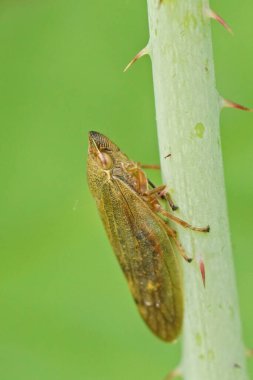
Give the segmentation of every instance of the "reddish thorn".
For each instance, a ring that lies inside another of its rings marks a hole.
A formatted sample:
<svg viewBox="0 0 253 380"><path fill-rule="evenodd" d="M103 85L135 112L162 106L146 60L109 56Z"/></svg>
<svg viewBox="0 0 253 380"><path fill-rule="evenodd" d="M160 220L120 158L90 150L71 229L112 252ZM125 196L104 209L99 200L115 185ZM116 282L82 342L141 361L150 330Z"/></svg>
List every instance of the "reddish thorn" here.
<svg viewBox="0 0 253 380"><path fill-rule="evenodd" d="M206 282L205 269L205 265L203 259L200 257L198 260L199 264L199 268L201 273L202 281L205 289Z"/></svg>
<svg viewBox="0 0 253 380"><path fill-rule="evenodd" d="M253 358L253 349L246 349L246 357L249 358Z"/></svg>
<svg viewBox="0 0 253 380"><path fill-rule="evenodd" d="M164 380L173 380L178 377L182 377L182 370L179 368L177 368L175 369L168 374Z"/></svg>
<svg viewBox="0 0 253 380"><path fill-rule="evenodd" d="M219 22L229 33L233 35L233 32L231 28L222 17L212 10L213 9L207 8L205 11L206 15L211 18Z"/></svg>
<svg viewBox="0 0 253 380"><path fill-rule="evenodd" d="M125 72L139 59L145 55L150 53L149 52L148 47L143 48L140 52L139 51L136 55L129 63L125 68L124 71Z"/></svg>
<svg viewBox="0 0 253 380"><path fill-rule="evenodd" d="M164 157L165 159L171 157L171 153L170 153Z"/></svg>
<svg viewBox="0 0 253 380"><path fill-rule="evenodd" d="M233 108L249 112L253 112L253 109L249 108L234 102L227 99L222 98L221 101L221 108Z"/></svg>

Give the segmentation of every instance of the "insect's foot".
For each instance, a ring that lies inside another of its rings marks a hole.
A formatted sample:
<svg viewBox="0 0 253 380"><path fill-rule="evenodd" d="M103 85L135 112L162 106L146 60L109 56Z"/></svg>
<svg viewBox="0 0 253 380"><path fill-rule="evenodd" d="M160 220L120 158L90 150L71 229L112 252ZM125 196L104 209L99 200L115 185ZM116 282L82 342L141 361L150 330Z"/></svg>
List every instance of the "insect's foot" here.
<svg viewBox="0 0 253 380"><path fill-rule="evenodd" d="M208 225L204 230L204 232L210 232L210 226Z"/></svg>

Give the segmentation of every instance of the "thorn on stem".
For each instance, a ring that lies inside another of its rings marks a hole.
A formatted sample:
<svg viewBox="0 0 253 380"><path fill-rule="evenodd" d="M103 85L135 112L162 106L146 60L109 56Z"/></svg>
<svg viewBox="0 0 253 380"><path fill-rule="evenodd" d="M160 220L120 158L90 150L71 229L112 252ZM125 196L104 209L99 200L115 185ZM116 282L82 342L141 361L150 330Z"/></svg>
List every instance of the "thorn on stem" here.
<svg viewBox="0 0 253 380"><path fill-rule="evenodd" d="M251 358L252 360L253 356L253 349L249 348L248 347L245 351L246 356L247 358Z"/></svg>
<svg viewBox="0 0 253 380"><path fill-rule="evenodd" d="M182 370L179 368L177 368L175 369L168 374L164 380L172 380L179 377L182 377Z"/></svg>
<svg viewBox="0 0 253 380"><path fill-rule="evenodd" d="M233 35L233 33L232 29L222 17L211 9L209 8L205 8L205 14L206 16L215 20L221 24L229 33Z"/></svg>
<svg viewBox="0 0 253 380"><path fill-rule="evenodd" d="M205 288L206 282L206 277L205 266L204 261L201 255L198 259L198 262L201 275L204 288Z"/></svg>
<svg viewBox="0 0 253 380"><path fill-rule="evenodd" d="M227 99L221 98L221 108L233 108L249 112L253 112L253 109L249 108L234 102Z"/></svg>
<svg viewBox="0 0 253 380"><path fill-rule="evenodd" d="M125 72L139 59L145 55L149 54L149 50L147 46L144 48L139 52L135 55L135 56L128 64L125 68L124 71Z"/></svg>

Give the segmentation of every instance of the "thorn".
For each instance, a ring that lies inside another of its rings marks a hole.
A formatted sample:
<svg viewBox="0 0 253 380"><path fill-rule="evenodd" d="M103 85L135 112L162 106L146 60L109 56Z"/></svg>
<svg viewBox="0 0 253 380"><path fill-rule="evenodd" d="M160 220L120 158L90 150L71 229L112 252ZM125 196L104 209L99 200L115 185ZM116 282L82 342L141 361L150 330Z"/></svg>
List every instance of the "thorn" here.
<svg viewBox="0 0 253 380"><path fill-rule="evenodd" d="M176 368L167 375L164 380L172 380L179 377L182 377L182 370L180 368Z"/></svg>
<svg viewBox="0 0 253 380"><path fill-rule="evenodd" d="M200 271L201 275L204 288L205 288L206 282L205 267L205 266L202 256L200 256L197 261L198 261Z"/></svg>
<svg viewBox="0 0 253 380"><path fill-rule="evenodd" d="M253 112L253 109L249 108L234 102L227 99L221 98L221 108L233 108L249 112Z"/></svg>
<svg viewBox="0 0 253 380"><path fill-rule="evenodd" d="M125 72L139 59L145 55L149 54L149 50L147 46L144 48L136 54L136 55L128 64L125 68L123 72Z"/></svg>
<svg viewBox="0 0 253 380"><path fill-rule="evenodd" d="M251 349L247 348L245 351L246 356L247 358L251 358L252 360L253 356L253 349Z"/></svg>
<svg viewBox="0 0 253 380"><path fill-rule="evenodd" d="M204 12L206 16L215 20L219 22L229 33L233 35L233 33L232 29L226 22L223 18L211 9L206 7Z"/></svg>

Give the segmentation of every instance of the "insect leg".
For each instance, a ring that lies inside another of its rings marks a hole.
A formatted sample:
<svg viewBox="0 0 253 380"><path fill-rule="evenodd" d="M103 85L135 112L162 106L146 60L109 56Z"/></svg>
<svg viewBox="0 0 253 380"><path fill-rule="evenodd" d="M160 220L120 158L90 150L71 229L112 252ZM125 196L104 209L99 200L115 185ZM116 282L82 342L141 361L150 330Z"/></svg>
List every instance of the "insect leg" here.
<svg viewBox="0 0 253 380"><path fill-rule="evenodd" d="M170 206L173 211L177 210L178 208L179 207L175 205L172 199L170 194L166 189L166 185L162 185L158 187L156 187L148 178L148 182L149 184L153 189L149 191L148 195L158 193L160 194L158 194L161 199L166 199Z"/></svg>
<svg viewBox="0 0 253 380"><path fill-rule="evenodd" d="M158 194L162 199L164 196L164 192L166 188L166 185L162 185L157 187L148 179L148 182L152 188L153 189L148 191L148 195L157 194L158 192Z"/></svg>
<svg viewBox="0 0 253 380"><path fill-rule="evenodd" d="M183 220L168 212L161 207L160 206L157 210L158 213L160 213L171 220L181 225L182 227L191 229L192 230L202 232L208 232L210 231L210 227L209 225L205 227L195 227Z"/></svg>
<svg viewBox="0 0 253 380"><path fill-rule="evenodd" d="M138 189L137 191L141 194L147 193L148 189L148 182L145 174L140 168L138 163L137 167L136 165L130 165L126 168L128 172L132 173L132 174L136 179L137 181Z"/></svg>
<svg viewBox="0 0 253 380"><path fill-rule="evenodd" d="M178 240L176 231L171 228L168 224L164 223L168 236L171 237L174 241L177 247L179 253L186 261L190 263L192 260L192 258L188 257L182 245L179 240Z"/></svg>
<svg viewBox="0 0 253 380"><path fill-rule="evenodd" d="M167 190L166 193L165 192L164 197L168 202L172 210L174 211L178 209L178 206L175 205L173 201L169 192Z"/></svg>
<svg viewBox="0 0 253 380"><path fill-rule="evenodd" d="M188 223L184 220L181 219L167 211L163 209L159 203L154 203L156 204L153 204L154 211L155 211L159 214L161 214L165 216L169 219L176 223L180 224L181 226L185 228L189 228L190 230L202 232L209 232L210 230L210 226L202 227L195 227Z"/></svg>
<svg viewBox="0 0 253 380"><path fill-rule="evenodd" d="M141 168L148 169L160 170L161 166L160 168L160 165L150 164L152 165L146 164L140 164Z"/></svg>

